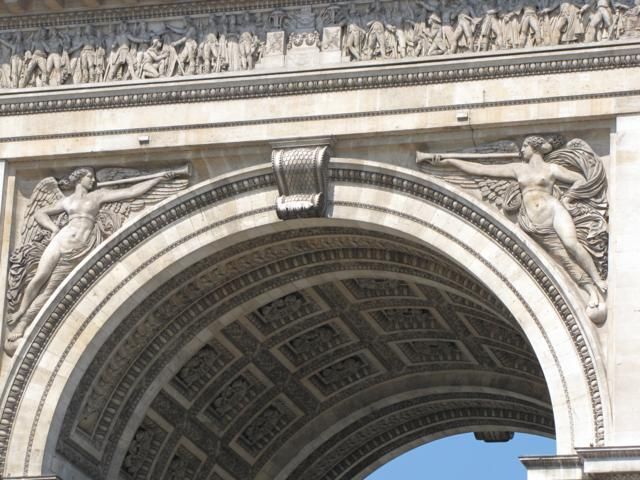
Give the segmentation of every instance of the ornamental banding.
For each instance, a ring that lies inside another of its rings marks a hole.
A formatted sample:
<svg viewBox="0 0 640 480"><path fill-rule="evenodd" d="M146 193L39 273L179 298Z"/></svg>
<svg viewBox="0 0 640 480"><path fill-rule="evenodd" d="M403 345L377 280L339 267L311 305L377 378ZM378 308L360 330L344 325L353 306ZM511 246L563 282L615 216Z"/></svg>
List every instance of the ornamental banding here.
<svg viewBox="0 0 640 480"><path fill-rule="evenodd" d="M321 5L187 16L181 18L126 20L106 23L98 19L92 23L62 27L50 26L32 30L0 32L0 88L10 89L215 74L277 68L291 69L372 60L389 60L575 44L630 39L640 36L640 0L633 5L603 0L570 3L557 0L523 1L506 0L487 2L466 0L440 1L382 1Z"/></svg>

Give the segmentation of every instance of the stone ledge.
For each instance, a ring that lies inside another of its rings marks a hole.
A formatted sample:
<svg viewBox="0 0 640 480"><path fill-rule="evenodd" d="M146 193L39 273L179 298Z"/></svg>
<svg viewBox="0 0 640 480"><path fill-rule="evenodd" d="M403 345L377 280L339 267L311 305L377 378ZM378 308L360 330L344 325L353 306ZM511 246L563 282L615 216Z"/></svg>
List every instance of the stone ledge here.
<svg viewBox="0 0 640 480"><path fill-rule="evenodd" d="M576 448L577 455L539 456L530 456L520 457L520 460L528 470L530 479L537 472L545 471L545 478L556 479L625 479L640 479L640 447L631 446L629 447L602 447Z"/></svg>

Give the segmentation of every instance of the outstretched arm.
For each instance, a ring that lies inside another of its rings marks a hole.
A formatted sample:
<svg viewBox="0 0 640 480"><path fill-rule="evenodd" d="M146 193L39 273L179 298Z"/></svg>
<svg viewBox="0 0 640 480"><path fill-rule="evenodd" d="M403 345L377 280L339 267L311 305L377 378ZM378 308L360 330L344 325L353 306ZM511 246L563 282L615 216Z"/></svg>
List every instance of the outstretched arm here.
<svg viewBox="0 0 640 480"><path fill-rule="evenodd" d="M473 162L470 162L458 159L442 159L433 163L443 165L449 165L454 167L463 172L474 175L479 175L504 178L516 178L516 172L513 163L502 165L485 165Z"/></svg>
<svg viewBox="0 0 640 480"><path fill-rule="evenodd" d="M115 190L107 189L101 189L95 192L99 194L99 201L102 203L106 203L130 199L138 197L144 194L163 180L173 177L171 172L168 172L167 174L138 183L130 187Z"/></svg>

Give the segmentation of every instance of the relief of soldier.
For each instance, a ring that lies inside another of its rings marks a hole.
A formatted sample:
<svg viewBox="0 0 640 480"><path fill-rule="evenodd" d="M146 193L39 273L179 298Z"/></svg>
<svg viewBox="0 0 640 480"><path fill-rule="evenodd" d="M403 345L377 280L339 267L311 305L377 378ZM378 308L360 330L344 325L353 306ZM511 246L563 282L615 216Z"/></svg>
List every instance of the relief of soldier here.
<svg viewBox="0 0 640 480"><path fill-rule="evenodd" d="M168 20L164 22L123 21L106 24L73 25L66 27L41 27L33 30L0 32L0 87L9 89L211 74L258 69L268 51L266 37L269 32L284 31L285 39L303 30L322 38L324 26L339 27L340 38L331 37L333 43L339 42L343 61L385 60L608 41L640 36L640 0L621 0L576 0L572 2L560 0L373 0L325 6L243 12L219 13Z"/></svg>

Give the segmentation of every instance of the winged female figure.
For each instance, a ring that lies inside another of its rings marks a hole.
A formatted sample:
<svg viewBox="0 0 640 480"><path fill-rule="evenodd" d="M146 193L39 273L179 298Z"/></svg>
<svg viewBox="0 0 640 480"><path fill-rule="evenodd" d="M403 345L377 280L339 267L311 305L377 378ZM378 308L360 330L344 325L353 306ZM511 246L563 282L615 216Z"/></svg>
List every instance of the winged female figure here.
<svg viewBox="0 0 640 480"><path fill-rule="evenodd" d="M601 160L584 140L575 139L565 144L561 137L554 137L548 140L540 136L529 136L524 140L521 150L522 161L498 164L483 164L459 158L454 154L447 154L445 159L442 154L427 154L433 167L448 166L473 177L456 180L453 176L445 179L469 188L473 182L484 198L501 207L506 214L515 214L520 227L544 247L557 262L561 264L574 280L587 294L587 314L594 323L603 323L606 317L604 299L607 290L608 204L606 197L606 178ZM491 157L491 154L482 154L477 157ZM502 154L506 159L510 154Z"/></svg>
<svg viewBox="0 0 640 480"><path fill-rule="evenodd" d="M134 184L123 188L96 188L96 175L93 169L84 167L73 170L70 174L58 181L52 177L45 178L34 189L27 210L19 247L15 249L10 259L8 298L9 317L8 322L10 330L5 348L10 355L16 348L16 344L50 295L85 255L120 226L130 213L186 187L188 180L172 180L179 174L175 169L143 177L120 179L102 184ZM121 178L124 169L106 169L98 172L109 178ZM73 191L70 195L64 195L65 190Z"/></svg>

